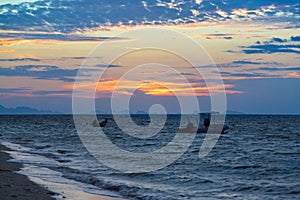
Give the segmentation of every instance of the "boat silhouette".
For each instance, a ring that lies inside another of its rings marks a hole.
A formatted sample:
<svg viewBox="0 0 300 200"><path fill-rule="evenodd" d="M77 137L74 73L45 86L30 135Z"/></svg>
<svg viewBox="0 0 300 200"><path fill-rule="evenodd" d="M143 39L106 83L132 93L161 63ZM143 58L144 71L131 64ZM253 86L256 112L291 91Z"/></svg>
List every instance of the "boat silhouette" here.
<svg viewBox="0 0 300 200"><path fill-rule="evenodd" d="M229 126L227 125L222 124L218 123L220 120L218 120L218 116L222 116L217 112L207 112L203 113L199 113L200 117L200 121L202 119L203 123L198 126L200 127L196 128L191 122L188 122L187 126L184 128L180 128L179 131L181 133L208 133L223 134L228 133Z"/></svg>
<svg viewBox="0 0 300 200"><path fill-rule="evenodd" d="M105 127L108 121L108 118L105 118L102 122L98 123L100 122L98 120L94 120L92 124L93 127Z"/></svg>

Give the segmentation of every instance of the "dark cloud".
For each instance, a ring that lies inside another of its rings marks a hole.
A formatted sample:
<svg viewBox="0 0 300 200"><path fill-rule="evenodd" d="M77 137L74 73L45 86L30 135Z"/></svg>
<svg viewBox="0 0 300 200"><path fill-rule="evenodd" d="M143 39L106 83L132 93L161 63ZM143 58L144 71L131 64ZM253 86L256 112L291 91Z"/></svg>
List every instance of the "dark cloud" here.
<svg viewBox="0 0 300 200"><path fill-rule="evenodd" d="M73 82L78 70L79 69L62 69L56 66L38 65L26 65L22 66L17 66L13 68L0 68L0 75L3 76L20 76L33 77L37 79L56 80L61 80L67 82Z"/></svg>
<svg viewBox="0 0 300 200"><path fill-rule="evenodd" d="M287 39L283 39L274 37L274 38L271 39L271 42L275 42L282 43L289 41Z"/></svg>
<svg viewBox="0 0 300 200"><path fill-rule="evenodd" d="M85 36L78 34L55 34L35 33L23 33L7 32L3 32L1 33L0 34L0 38L20 39L32 40L39 39L55 40L64 41L95 41L114 40L123 40L128 38L109 37L100 37L92 36L94 37ZM0 16L0 21L1 19L1 14Z"/></svg>
<svg viewBox="0 0 300 200"><path fill-rule="evenodd" d="M217 33L219 34L209 34L206 36L213 37L229 37L233 34L221 34Z"/></svg>
<svg viewBox="0 0 300 200"><path fill-rule="evenodd" d="M235 60L237 61L233 61L232 64L247 65L260 65L264 64L273 65L280 65L280 63L276 62L260 62L245 60Z"/></svg>
<svg viewBox="0 0 300 200"><path fill-rule="evenodd" d="M180 73L181 75L188 76L193 76L198 75L193 73L188 73L182 72L184 73Z"/></svg>
<svg viewBox="0 0 300 200"><path fill-rule="evenodd" d="M70 60L68 59L73 60L83 60L87 58L88 57L81 56L77 56L79 57L61 57L56 59L65 60Z"/></svg>
<svg viewBox="0 0 300 200"><path fill-rule="evenodd" d="M262 45L258 45L242 46L243 50L241 51L246 54L265 54L282 53L291 53L300 54L300 45L296 44L287 44L283 45L279 44L264 44Z"/></svg>
<svg viewBox="0 0 300 200"><path fill-rule="evenodd" d="M33 91L32 94L39 95L57 95L64 94L68 95L72 94L72 91L70 90L49 90L51 91L47 90L39 90L37 91Z"/></svg>
<svg viewBox="0 0 300 200"><path fill-rule="evenodd" d="M226 72L220 72L222 76L235 77L239 77L254 78L260 77L262 78L266 77L270 77L270 76L263 73L242 73Z"/></svg>
<svg viewBox="0 0 300 200"><path fill-rule="evenodd" d="M30 88L24 87L20 87L22 88L0 88L0 93L11 94L25 94L42 95L70 95L72 94L72 90L42 90L32 91L32 89Z"/></svg>
<svg viewBox="0 0 300 200"><path fill-rule="evenodd" d="M15 93L19 94L19 93L21 94L28 93L29 90L30 92L30 88L22 87L20 88L0 88L0 93Z"/></svg>
<svg viewBox="0 0 300 200"><path fill-rule="evenodd" d="M240 68L244 66L245 65L251 65L255 66L255 65L272 66L281 66L284 64L277 62L265 62L260 59L255 59L254 61L248 60L237 60L233 61L230 63L226 63L218 64L217 66L221 71L224 68Z"/></svg>
<svg viewBox="0 0 300 200"><path fill-rule="evenodd" d="M261 43L267 44L276 43L280 43L295 42L300 41L300 36L291 36L290 38L286 39L287 38L282 38L274 37L267 41L262 42L258 41L257 40L256 44L263 44Z"/></svg>
<svg viewBox="0 0 300 200"><path fill-rule="evenodd" d="M107 66L107 65L100 64L95 66L102 68L107 68L105 67L110 68L119 68L124 66L111 64Z"/></svg>
<svg viewBox="0 0 300 200"><path fill-rule="evenodd" d="M291 53L300 54L300 44L298 43L300 40L300 36L292 36L288 39L286 39L275 37L267 41L261 42L262 41L257 41L254 45L246 46L241 46L242 50L243 53L248 54L264 54L283 53Z"/></svg>
<svg viewBox="0 0 300 200"><path fill-rule="evenodd" d="M232 53L239 53L239 51L230 50L226 50L223 52Z"/></svg>
<svg viewBox="0 0 300 200"><path fill-rule="evenodd" d="M10 62L25 61L31 61L36 62L40 61L40 59L32 58L14 58L10 59L0 59L0 63L1 61L4 62Z"/></svg>
<svg viewBox="0 0 300 200"><path fill-rule="evenodd" d="M297 42L295 41L299 42L300 40L300 36L293 36L291 37L291 41Z"/></svg>
<svg viewBox="0 0 300 200"><path fill-rule="evenodd" d="M225 36L227 37L223 37L223 39L230 40L234 38L230 36Z"/></svg>
<svg viewBox="0 0 300 200"><path fill-rule="evenodd" d="M257 65L262 64L260 62L256 62L245 60L237 60L239 61L234 61L231 63L236 64L246 64L253 65Z"/></svg>
<svg viewBox="0 0 300 200"><path fill-rule="evenodd" d="M250 73L232 72L220 72L223 77L231 77L248 78L279 78L282 76L280 75L274 75L267 73L268 72L283 71L299 71L300 73L300 67L260 67L258 68L252 68L244 70L245 72L249 72ZM267 72L265 72L266 70Z"/></svg>
<svg viewBox="0 0 300 200"><path fill-rule="evenodd" d="M246 46L241 46L242 50L243 53L248 54L264 54L283 53L291 53L300 54L300 44L298 43L300 40L300 36L291 36L289 39L274 37L271 39L266 41L260 42L262 41L256 41L254 45ZM231 51L226 51L229 52Z"/></svg>
<svg viewBox="0 0 300 200"><path fill-rule="evenodd" d="M300 71L300 67L287 67L283 68L285 67L280 68L274 67L260 67L262 68L258 68L258 70L273 71Z"/></svg>
<svg viewBox="0 0 300 200"><path fill-rule="evenodd" d="M230 40L234 38L232 37L236 34L205 34L206 37L204 38L209 39L215 39L213 38L221 39Z"/></svg>

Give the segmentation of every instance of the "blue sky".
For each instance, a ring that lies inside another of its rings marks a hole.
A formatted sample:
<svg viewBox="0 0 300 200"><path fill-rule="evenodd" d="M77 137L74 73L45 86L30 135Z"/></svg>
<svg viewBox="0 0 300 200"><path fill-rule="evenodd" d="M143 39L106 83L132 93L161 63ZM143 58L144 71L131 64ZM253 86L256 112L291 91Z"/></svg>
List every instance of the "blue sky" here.
<svg viewBox="0 0 300 200"><path fill-rule="evenodd" d="M72 111L72 91L77 73L89 54L96 46L110 38L111 46L108 51L113 51L120 46L129 43L137 38L118 37L122 32L130 30L137 30L141 28L162 28L176 31L192 39L206 50L218 68L223 79L227 97L227 109L247 113L294 114L300 114L299 96L300 70L299 62L300 58L300 1L276 1L198 0L194 1L172 0L168 1L156 0L134 1L82 0L49 0L33 1L17 0L0 2L0 104L7 107L26 106L44 110L51 110L68 113ZM193 82L200 105L209 111L209 97L202 80L186 64L150 51L147 55L141 53L112 64L107 73L106 79L102 81L103 87L97 87L96 109L108 112L110 96L117 79L131 67L142 61L160 60L181 71L183 75ZM157 84L140 88L133 99L134 103L133 111L148 110L150 103L156 101L168 106L168 112L178 113L178 106L172 95L159 86L159 84L172 84L180 90L183 96L189 94L182 85L173 83L174 77L168 76L164 82L157 80ZM131 80L126 80L122 86L124 91L136 84ZM195 53L185 49L190 54ZM98 58L92 58L96 63ZM182 49L187 48L182 44ZM150 76L155 77L155 72ZM209 66L198 66L204 68Z"/></svg>

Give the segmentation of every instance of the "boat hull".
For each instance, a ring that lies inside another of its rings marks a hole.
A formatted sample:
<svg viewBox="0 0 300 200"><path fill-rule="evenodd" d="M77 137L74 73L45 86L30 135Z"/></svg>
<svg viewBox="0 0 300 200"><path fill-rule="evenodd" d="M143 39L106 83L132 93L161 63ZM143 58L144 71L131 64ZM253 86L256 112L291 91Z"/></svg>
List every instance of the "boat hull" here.
<svg viewBox="0 0 300 200"><path fill-rule="evenodd" d="M228 131L229 127L226 125L222 125L224 126L220 128L219 126L212 126L212 124L209 128L203 127L201 127L197 129L197 133L205 133L220 134L220 130L221 130L221 134L226 134Z"/></svg>
<svg viewBox="0 0 300 200"><path fill-rule="evenodd" d="M211 125L209 128L203 127L199 127L196 131L196 129L183 128L178 130L179 133L201 133L218 134L226 134L228 131L229 127L227 125L223 125L223 127L220 127L215 125ZM220 131L221 129L221 133Z"/></svg>

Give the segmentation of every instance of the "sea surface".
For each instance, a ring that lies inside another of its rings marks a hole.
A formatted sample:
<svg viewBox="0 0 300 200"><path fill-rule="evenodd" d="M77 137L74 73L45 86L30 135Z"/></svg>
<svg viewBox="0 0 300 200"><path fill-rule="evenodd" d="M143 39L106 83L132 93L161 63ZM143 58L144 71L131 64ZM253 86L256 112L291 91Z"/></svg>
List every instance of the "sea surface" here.
<svg viewBox="0 0 300 200"><path fill-rule="evenodd" d="M72 116L68 115L48 116L43 115L39 116L0 116L0 142L12 149L11 154L15 161L23 163L24 167L21 173L27 174L33 180L41 184L47 185L54 190L63 193L72 200L81 193L95 195L104 195L119 199L157 199L161 200L184 199L300 199L300 116L236 115L228 115L225 122L230 128L228 133L216 138L216 144L206 157L199 157L199 150L206 134L197 134L187 151L177 160L164 168L152 172L134 173L124 173L106 166L93 157L84 146L77 133ZM138 138L122 133L113 120L109 120L104 132L111 141L121 148L131 152L146 153L164 147L175 137L175 133L179 126L180 115L169 115L163 129L156 135L144 139ZM146 114L138 116L132 116L135 123L144 126L149 124L149 118ZM72 191L77 191L78 195L73 192L68 192L67 187ZM98 116L100 121L106 116Z"/></svg>

